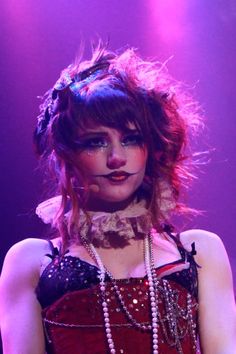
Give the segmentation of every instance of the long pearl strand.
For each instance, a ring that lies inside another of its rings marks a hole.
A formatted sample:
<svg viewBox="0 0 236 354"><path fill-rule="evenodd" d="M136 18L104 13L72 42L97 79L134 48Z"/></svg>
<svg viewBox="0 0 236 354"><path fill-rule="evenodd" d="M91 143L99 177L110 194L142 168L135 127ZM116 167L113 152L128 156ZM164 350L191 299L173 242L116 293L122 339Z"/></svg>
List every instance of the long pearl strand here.
<svg viewBox="0 0 236 354"><path fill-rule="evenodd" d="M147 235L144 240L144 259L149 288L149 292L151 308L152 325L147 327L152 330L153 354L158 354L158 315L157 284L154 282L158 280L153 276L155 271L152 250L152 240L151 236ZM83 241L84 245L87 250L92 257L96 262L99 268L100 272L99 276L100 284L100 289L102 297L102 304L106 335L109 348L111 354L115 354L116 352L113 339L112 337L110 320L107 301L106 300L106 293L105 295L106 288L105 277L107 273L114 282L115 280L111 274L111 273L106 270L104 266L100 257L95 248L92 244L88 244L84 239ZM122 306L125 310L125 312L132 324L136 327L142 328L133 318L133 317L128 311L126 307L117 286L117 284L115 288ZM145 327L142 329L146 329Z"/></svg>
<svg viewBox="0 0 236 354"><path fill-rule="evenodd" d="M100 289L102 296L102 304L105 327L105 330L108 344L110 351L111 354L115 354L116 352L111 332L110 319L109 317L108 306L106 299L105 293L106 287L105 279L106 271L104 266L99 255L98 254L94 246L91 243L90 245L86 244L91 250L99 268L100 272L99 276L100 282Z"/></svg>
<svg viewBox="0 0 236 354"><path fill-rule="evenodd" d="M155 284L153 276L153 271L155 271L152 266L152 240L150 236L146 236L144 240L144 257L147 276L148 280L149 290L151 308L152 322L152 328L153 350L153 354L158 354L158 301L157 294L158 296L157 289L157 284Z"/></svg>

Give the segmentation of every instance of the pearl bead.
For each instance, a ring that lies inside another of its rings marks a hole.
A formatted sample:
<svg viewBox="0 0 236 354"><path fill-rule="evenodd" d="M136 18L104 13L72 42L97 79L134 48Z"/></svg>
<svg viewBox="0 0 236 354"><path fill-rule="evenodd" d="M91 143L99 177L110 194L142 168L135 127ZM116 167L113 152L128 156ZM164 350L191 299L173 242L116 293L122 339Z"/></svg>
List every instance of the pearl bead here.
<svg viewBox="0 0 236 354"><path fill-rule="evenodd" d="M120 291L118 286L115 282L111 274L108 271L108 274L113 282L114 289L122 307L128 318L133 326L145 330L147 329L152 330L153 342L153 354L158 354L158 329L157 331L158 323L158 302L156 298L157 295L156 290L159 283L157 280L155 271L154 266L152 244L151 235L147 235L144 240L144 258L148 282L150 301L151 309L152 325L142 325L135 320L132 315L128 310L124 302L123 297ZM114 343L112 338L111 327L109 318L108 305L105 299L106 284L105 283L106 270L104 266L100 257L95 248L92 244L88 245L84 240L84 244L90 255L95 259L100 270L100 291L104 297L104 301L102 302L103 314L105 324L105 328L107 340L109 346L110 354L115 354L116 352L114 347Z"/></svg>

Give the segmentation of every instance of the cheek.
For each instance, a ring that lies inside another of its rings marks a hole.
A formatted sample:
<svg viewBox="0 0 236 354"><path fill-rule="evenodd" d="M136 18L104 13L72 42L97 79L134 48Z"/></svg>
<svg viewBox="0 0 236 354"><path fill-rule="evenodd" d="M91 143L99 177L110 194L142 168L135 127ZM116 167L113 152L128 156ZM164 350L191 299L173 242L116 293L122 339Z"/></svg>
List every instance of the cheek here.
<svg viewBox="0 0 236 354"><path fill-rule="evenodd" d="M147 160L148 153L146 148L144 149L140 149L134 152L130 158L130 166L132 166L138 170L140 170L145 169Z"/></svg>
<svg viewBox="0 0 236 354"><path fill-rule="evenodd" d="M77 165L80 170L84 176L85 176L92 173L99 165L101 161L93 154L82 153L78 156L77 161Z"/></svg>

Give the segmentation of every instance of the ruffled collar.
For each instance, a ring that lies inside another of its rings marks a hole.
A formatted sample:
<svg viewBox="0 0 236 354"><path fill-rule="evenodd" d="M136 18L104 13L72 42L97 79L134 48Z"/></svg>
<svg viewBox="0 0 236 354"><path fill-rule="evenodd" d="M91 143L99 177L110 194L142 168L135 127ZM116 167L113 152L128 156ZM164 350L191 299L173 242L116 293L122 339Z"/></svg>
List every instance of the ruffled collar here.
<svg viewBox="0 0 236 354"><path fill-rule="evenodd" d="M146 200L142 200L139 202L135 201L126 208L112 213L102 212L88 212L85 214L82 210L80 213L80 222L79 231L80 237L84 238L88 242L93 244L98 247L123 247L128 244L130 239L135 238L142 238L152 229L151 216L146 207ZM52 223L61 203L61 196L56 196L45 201L39 204L36 209L36 214L47 224ZM64 215L66 219L70 212Z"/></svg>
<svg viewBox="0 0 236 354"><path fill-rule="evenodd" d="M145 206L145 202L143 199L140 203L135 202L130 204L126 209L110 213L95 212L90 212L89 215L91 222L89 225L84 218L86 216L81 214L81 227L80 231L81 237L85 238L88 242L92 242L96 246L111 247L123 247L128 244L129 240L133 238L143 238L151 230L151 216Z"/></svg>
<svg viewBox="0 0 236 354"><path fill-rule="evenodd" d="M110 244L116 242L120 245L123 244L124 246L128 243L129 239L136 237L141 238L151 230L152 226L150 213L146 207L146 200L144 199L138 202L136 200L125 209L111 213L101 212L88 212L85 214L82 210L80 213L80 217L77 235L75 235L78 240L78 233L88 241L97 246L110 247L110 246L115 247L117 246ZM168 219L171 212L175 210L176 206L175 200L171 189L168 183L160 180L157 200L160 210L160 215L164 221ZM61 196L56 196L39 204L36 209L36 214L47 224L53 224L54 218L60 207L61 203ZM65 219L69 218L70 214L69 210L65 215Z"/></svg>

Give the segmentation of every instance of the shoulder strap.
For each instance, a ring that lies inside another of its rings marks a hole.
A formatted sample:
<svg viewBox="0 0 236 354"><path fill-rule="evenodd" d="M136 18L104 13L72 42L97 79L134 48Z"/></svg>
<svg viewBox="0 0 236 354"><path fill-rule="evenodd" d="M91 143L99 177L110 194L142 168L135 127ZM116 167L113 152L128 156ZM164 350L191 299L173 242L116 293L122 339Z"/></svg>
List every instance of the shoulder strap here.
<svg viewBox="0 0 236 354"><path fill-rule="evenodd" d="M48 240L48 242L51 252L51 254L47 254L45 255L49 257L49 258L53 259L57 256L59 255L59 251L57 247L56 248L51 240Z"/></svg>
<svg viewBox="0 0 236 354"><path fill-rule="evenodd" d="M188 252L184 247L180 239L180 233L179 233L175 235L173 233L173 227L170 225L165 225L164 224L163 229L168 235L175 243L178 249L183 260L186 260L190 254L192 256L196 255L195 243L190 244L192 248L191 252Z"/></svg>
<svg viewBox="0 0 236 354"><path fill-rule="evenodd" d="M197 253L194 241L191 245L191 251L187 251L182 244L181 240L180 239L180 233L173 235L173 227L170 225L163 225L163 231L165 231L171 239L175 242L178 249L182 258L184 261L189 260L196 265L197 268L201 268L202 267L198 264L197 263L194 257Z"/></svg>

